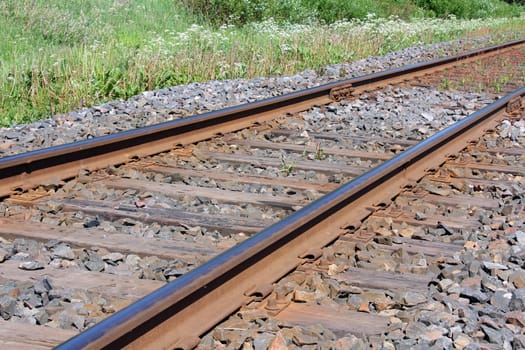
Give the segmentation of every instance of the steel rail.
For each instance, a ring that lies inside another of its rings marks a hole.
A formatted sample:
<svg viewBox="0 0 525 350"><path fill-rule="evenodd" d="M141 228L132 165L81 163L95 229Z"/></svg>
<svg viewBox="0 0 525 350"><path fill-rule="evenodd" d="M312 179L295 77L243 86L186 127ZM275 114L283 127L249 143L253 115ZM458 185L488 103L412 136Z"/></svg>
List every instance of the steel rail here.
<svg viewBox="0 0 525 350"><path fill-rule="evenodd" d="M370 214L374 205L388 202L397 195L402 188L413 185L432 168L444 162L449 154L455 154L482 135L487 130L495 127L501 118L525 105L525 87L518 90L430 137L277 223L106 319L58 347L58 349L141 348L190 348L196 345L199 337L241 306L256 297L262 297L271 293L271 284L300 264L317 250L335 240L341 234L360 225L361 221Z"/></svg>
<svg viewBox="0 0 525 350"><path fill-rule="evenodd" d="M186 118L63 145L46 148L6 157L0 159L0 197L9 196L13 191L29 189L44 183L55 182L77 176L80 169L93 170L123 163L131 159L155 154L172 149L176 146L203 140L213 136L241 129L253 124L262 122L283 114L301 111L316 105L326 104L355 94L362 90L386 84L405 80L412 76L426 74L437 69L445 69L458 63L476 59L481 55L492 54L524 44L524 39L475 50L460 54L405 66L346 80L331 83L243 105L223 109Z"/></svg>

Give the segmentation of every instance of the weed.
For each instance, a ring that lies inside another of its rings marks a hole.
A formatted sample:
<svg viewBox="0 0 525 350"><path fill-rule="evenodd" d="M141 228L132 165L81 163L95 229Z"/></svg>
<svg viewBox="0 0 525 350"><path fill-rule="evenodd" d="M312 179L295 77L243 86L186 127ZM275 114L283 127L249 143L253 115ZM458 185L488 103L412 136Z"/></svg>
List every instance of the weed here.
<svg viewBox="0 0 525 350"><path fill-rule="evenodd" d="M483 83L479 82L478 82L475 89L476 92L480 93L484 91L484 87Z"/></svg>
<svg viewBox="0 0 525 350"><path fill-rule="evenodd" d="M318 142L315 147L315 159L320 160L324 159L326 156L320 142Z"/></svg>
<svg viewBox="0 0 525 350"><path fill-rule="evenodd" d="M494 91L497 93L501 93L503 91L503 87L510 81L511 77L507 75L505 75L503 76L498 78L493 84Z"/></svg>
<svg viewBox="0 0 525 350"><path fill-rule="evenodd" d="M303 158L307 157L307 146L305 146L303 150L302 155Z"/></svg>
<svg viewBox="0 0 525 350"><path fill-rule="evenodd" d="M467 82L465 81L467 81L465 77L461 77L459 83L458 83L460 88L465 88L467 86Z"/></svg>
<svg viewBox="0 0 525 350"><path fill-rule="evenodd" d="M280 157L281 163L281 168L278 172L286 177L287 177L291 174L294 169L295 165L295 160L288 162L284 154L281 154L281 159Z"/></svg>
<svg viewBox="0 0 525 350"><path fill-rule="evenodd" d="M449 90L451 86L451 82L448 78L444 77L441 80L439 85L439 89L444 90Z"/></svg>
<svg viewBox="0 0 525 350"><path fill-rule="evenodd" d="M506 85L511 79L512 78L511 75L505 75L501 77L500 76L500 80L501 84Z"/></svg>

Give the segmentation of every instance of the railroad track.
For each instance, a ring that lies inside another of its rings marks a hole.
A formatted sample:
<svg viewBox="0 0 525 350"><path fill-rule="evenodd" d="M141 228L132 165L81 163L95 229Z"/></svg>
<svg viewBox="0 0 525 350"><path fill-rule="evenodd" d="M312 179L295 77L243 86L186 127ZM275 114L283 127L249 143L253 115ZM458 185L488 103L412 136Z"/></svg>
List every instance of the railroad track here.
<svg viewBox="0 0 525 350"><path fill-rule="evenodd" d="M298 283L295 290L276 282L298 266L292 275L316 275L368 289L388 288L386 281L405 278L394 290L425 287L437 277L429 273L432 259L452 258L468 239L454 230L479 226L479 218L455 217L425 208L421 201L436 206L453 203L478 207L501 208L498 200L481 200L469 192L449 197L450 189L487 188L495 172L506 174L511 194L523 176L523 135L510 134L504 141L484 133L486 129L520 125L523 93L521 89L446 129L454 118L441 121L427 113L425 125L410 133L400 121L377 119L377 127L347 120L355 100L364 95L382 98L393 92L400 98L377 101L392 108L407 96L406 90L436 88L472 88L477 74L490 70L491 81L483 83L492 95L516 90L523 82L523 42L514 43L332 84L252 104L105 137L4 158L0 162L0 192L3 196L0 234L6 241L16 239L17 253L3 261L1 279L15 285L5 304L14 306L21 288L14 282L38 281L41 300L24 300L34 321L89 330L63 344L63 348L119 346L186 348L196 346L206 332L242 306L241 316L259 310L278 320L299 325L317 321L337 334L365 329L352 320L344 328L326 320L352 319L356 310L371 316L363 321L372 335L381 334L391 322L369 311L384 311L396 303L384 296L382 305L363 298L355 310L335 310L313 303L311 285ZM57 344L74 333L46 328L7 324L3 329L33 336L34 344ZM400 247L409 253L421 253L420 264L394 268L375 263L374 251L399 252ZM37 313L54 298L84 307L85 317L70 317L55 304L55 315ZM511 201L502 206L506 214L521 217L523 208ZM43 242L40 257L23 252L35 241ZM363 270L381 269L385 270L364 283ZM389 135L369 135L387 125L391 126ZM212 339L207 335L203 341L232 344L233 339ZM432 231L445 233L433 239L421 238ZM462 112L481 107L486 103L480 100ZM149 296L128 307L121 308L151 292ZM99 323L110 313L121 311ZM448 101L435 101L444 107Z"/></svg>

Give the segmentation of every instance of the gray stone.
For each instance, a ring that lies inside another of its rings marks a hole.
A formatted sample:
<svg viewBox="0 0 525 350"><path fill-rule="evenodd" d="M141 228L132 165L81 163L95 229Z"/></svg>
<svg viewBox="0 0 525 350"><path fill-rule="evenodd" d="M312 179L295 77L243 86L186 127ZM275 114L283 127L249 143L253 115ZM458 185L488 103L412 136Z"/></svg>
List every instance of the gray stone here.
<svg viewBox="0 0 525 350"><path fill-rule="evenodd" d="M417 341L413 339L401 339L403 340L399 340L394 343L396 348L396 350L410 350L414 348L414 347L417 343Z"/></svg>
<svg viewBox="0 0 525 350"><path fill-rule="evenodd" d="M521 311L525 310L525 288L521 288L513 291L513 295L511 300L509 306L511 310L520 311Z"/></svg>
<svg viewBox="0 0 525 350"><path fill-rule="evenodd" d="M253 346L254 350L264 350L268 349L273 340L275 336L274 334L268 333L262 333L253 338Z"/></svg>
<svg viewBox="0 0 525 350"><path fill-rule="evenodd" d="M445 292L446 291L452 286L455 285L456 287L460 286L452 280L450 279L445 278L438 281L438 285L441 291Z"/></svg>
<svg viewBox="0 0 525 350"><path fill-rule="evenodd" d="M412 306L420 304L426 302L429 298L424 294L421 293L410 291L403 293L402 300L402 301L405 305L410 306Z"/></svg>
<svg viewBox="0 0 525 350"><path fill-rule="evenodd" d="M477 260L473 260L469 265L468 263L469 268L469 272L470 276L474 276L478 275L479 271L481 267L481 263Z"/></svg>
<svg viewBox="0 0 525 350"><path fill-rule="evenodd" d="M457 349L463 349L467 346L472 343L472 339L468 336L463 334L461 334L454 338L454 344Z"/></svg>
<svg viewBox="0 0 525 350"><path fill-rule="evenodd" d="M184 274L186 272L180 269L174 268L168 268L163 272L165 277L168 277L173 276L178 277Z"/></svg>
<svg viewBox="0 0 525 350"><path fill-rule="evenodd" d="M69 301L71 298L72 293L71 289L63 288L57 289L59 288L54 288L48 292L48 295L51 300L54 299L60 299Z"/></svg>
<svg viewBox="0 0 525 350"><path fill-rule="evenodd" d="M41 309L34 315L35 321L36 319L37 324L41 325L45 325L49 320L49 315L46 311L45 309Z"/></svg>
<svg viewBox="0 0 525 350"><path fill-rule="evenodd" d="M422 334L426 332L427 326L419 322L410 322L407 326L405 332L407 338L414 339L419 339Z"/></svg>
<svg viewBox="0 0 525 350"><path fill-rule="evenodd" d="M385 340L382 344L381 350L395 350L395 345L393 343L386 341Z"/></svg>
<svg viewBox="0 0 525 350"><path fill-rule="evenodd" d="M136 266L140 263L138 262L142 259L140 257L134 254L130 254L126 257L125 262L126 264L132 266Z"/></svg>
<svg viewBox="0 0 525 350"><path fill-rule="evenodd" d="M44 269L44 267L45 267L43 263L36 261L27 261L20 264L18 265L19 269L24 270L30 271Z"/></svg>
<svg viewBox="0 0 525 350"><path fill-rule="evenodd" d="M140 276L139 272L135 273L131 269L130 271L130 267L124 264L116 265L112 265L115 263L111 263L106 265L105 270L106 273L122 276L134 276L132 275Z"/></svg>
<svg viewBox="0 0 525 350"><path fill-rule="evenodd" d="M163 281L166 281L166 278L161 270L154 270L150 268L144 268L143 270L143 274L142 278L147 279Z"/></svg>
<svg viewBox="0 0 525 350"><path fill-rule="evenodd" d="M478 289L470 288L461 288L460 295L461 296L467 298L472 302L479 302L484 303L488 301L489 300L489 296L485 293L482 292Z"/></svg>
<svg viewBox="0 0 525 350"><path fill-rule="evenodd" d="M415 219L419 221L423 221L427 219L427 216L422 212L416 212L415 217Z"/></svg>
<svg viewBox="0 0 525 350"><path fill-rule="evenodd" d="M16 299L10 296L5 295L1 297L0 298L0 314L4 320L9 320L14 314L16 310L17 303Z"/></svg>
<svg viewBox="0 0 525 350"><path fill-rule="evenodd" d="M107 254L103 256L102 257L103 260L108 261L115 263L119 261L123 261L125 257L123 254L116 252L108 254Z"/></svg>
<svg viewBox="0 0 525 350"><path fill-rule="evenodd" d="M474 343L471 343L467 345L462 349L465 350L479 350L481 349L479 345Z"/></svg>
<svg viewBox="0 0 525 350"><path fill-rule="evenodd" d="M430 346L429 342L423 340L419 340L418 344L417 344L411 349L416 350L430 350Z"/></svg>
<svg viewBox="0 0 525 350"><path fill-rule="evenodd" d="M509 269L507 270L497 270L496 272L496 276L501 280L505 282L508 282L509 278L513 273L514 271Z"/></svg>
<svg viewBox="0 0 525 350"><path fill-rule="evenodd" d="M392 341L403 339L405 336L404 332L400 329L394 329L396 330L389 331L387 334L387 339L391 340Z"/></svg>
<svg viewBox="0 0 525 350"><path fill-rule="evenodd" d="M448 333L449 337L450 337L454 340L455 340L463 334L462 329L460 325L456 324L456 325L451 326Z"/></svg>
<svg viewBox="0 0 525 350"><path fill-rule="evenodd" d="M509 259L509 263L510 262L518 266L525 266L525 249L521 248L517 246L512 246L510 250L511 257L510 255Z"/></svg>
<svg viewBox="0 0 525 350"><path fill-rule="evenodd" d="M36 325L37 323L36 319L31 315L27 314L29 315L24 315L18 319L20 320L19 321L17 320L19 322L32 325Z"/></svg>
<svg viewBox="0 0 525 350"><path fill-rule="evenodd" d="M442 337L438 339L437 339L431 347L430 349L433 350L452 350L454 347L453 343L451 339L446 337Z"/></svg>
<svg viewBox="0 0 525 350"><path fill-rule="evenodd" d="M100 221L97 219L88 219L88 220L84 222L83 226L86 228L91 228L96 227L100 225Z"/></svg>
<svg viewBox="0 0 525 350"><path fill-rule="evenodd" d="M362 296L357 294L354 294L349 297L347 302L351 310L358 310L362 304L367 302L367 299ZM315 298L312 300L315 301Z"/></svg>
<svg viewBox="0 0 525 350"><path fill-rule="evenodd" d="M155 256L148 256L146 257L145 257L139 261L139 266L142 267L148 267L153 270L157 270L159 271L165 269L168 265L166 261Z"/></svg>
<svg viewBox="0 0 525 350"><path fill-rule="evenodd" d="M501 346L503 343L504 338L503 337L500 331L484 324L482 324L481 327L482 330L485 335L486 338L490 343L497 344Z"/></svg>
<svg viewBox="0 0 525 350"><path fill-rule="evenodd" d="M509 307L509 304L513 296L514 295L510 292L505 290L499 290L495 291L490 298L490 303L494 306L503 311L507 311Z"/></svg>
<svg viewBox="0 0 525 350"><path fill-rule="evenodd" d="M512 341L512 349L514 350L516 350L521 349L519 350L525 349L525 335L516 335Z"/></svg>
<svg viewBox="0 0 525 350"><path fill-rule="evenodd" d="M12 314L14 320L16 318L21 318L19 319L26 317L28 314L28 308L25 307L22 301L17 301L13 315Z"/></svg>
<svg viewBox="0 0 525 350"><path fill-rule="evenodd" d="M432 194L434 194L442 196L447 196L450 194L450 190L442 189L436 186L430 184L426 184L424 188Z"/></svg>
<svg viewBox="0 0 525 350"><path fill-rule="evenodd" d="M365 350L368 348L363 340L358 338L354 336L345 336L347 337L339 338L335 343L335 348L339 349L360 350Z"/></svg>
<svg viewBox="0 0 525 350"><path fill-rule="evenodd" d="M43 292L53 289L53 285L51 279L48 277L46 276L39 280L37 284L35 284L35 291L42 293ZM41 286L44 288L39 291L37 291L37 286Z"/></svg>
<svg viewBox="0 0 525 350"><path fill-rule="evenodd" d="M4 248L0 248L0 263L4 261L9 257L10 253L6 250Z"/></svg>
<svg viewBox="0 0 525 350"><path fill-rule="evenodd" d="M421 115L422 116L428 121L433 121L434 119L434 115L432 113L428 112L422 112Z"/></svg>
<svg viewBox="0 0 525 350"><path fill-rule="evenodd" d="M519 246L525 249L525 232L521 231L516 231L516 239Z"/></svg>
<svg viewBox="0 0 525 350"><path fill-rule="evenodd" d="M42 243L32 240L20 239L16 239L13 242L14 253L19 253L23 252L31 254L40 251L41 247L43 246Z"/></svg>
<svg viewBox="0 0 525 350"><path fill-rule="evenodd" d="M64 303L59 299L53 299L46 305L44 306L44 310L50 315L52 315L63 310L64 308Z"/></svg>
<svg viewBox="0 0 525 350"><path fill-rule="evenodd" d="M24 301L24 305L29 307L32 309L39 307L43 305L42 299L40 295L33 292L35 291L32 290L28 290L18 297L18 300Z"/></svg>
<svg viewBox="0 0 525 350"><path fill-rule="evenodd" d="M449 265L442 269L441 272L444 278L452 280L458 282L466 278L468 273L468 272L464 270L456 265Z"/></svg>
<svg viewBox="0 0 525 350"><path fill-rule="evenodd" d="M501 264L488 261L483 261L482 263L483 267L484 267L489 270L507 270L508 268L508 266Z"/></svg>
<svg viewBox="0 0 525 350"><path fill-rule="evenodd" d="M55 214L60 211L63 207L63 203L59 201L51 199L44 203L38 205L38 208L42 211Z"/></svg>
<svg viewBox="0 0 525 350"><path fill-rule="evenodd" d="M100 272L104 270L105 266L105 262L103 261L101 257L95 254L90 254L89 259L88 261L84 262L84 265L88 270L96 272Z"/></svg>
<svg viewBox="0 0 525 350"><path fill-rule="evenodd" d="M492 306L491 304L486 304L482 305L479 305L477 309L478 314L480 318L484 316L488 316L490 318L496 319L500 319L504 316L504 312L503 312L497 308Z"/></svg>
<svg viewBox="0 0 525 350"><path fill-rule="evenodd" d="M507 325L513 325L520 328L520 329L525 327L525 311L515 311L511 312L505 313L505 316Z"/></svg>
<svg viewBox="0 0 525 350"><path fill-rule="evenodd" d="M83 330L85 322L85 317L77 314L71 310L64 310L52 316L51 315L51 319L57 321L60 325L61 328L66 329L73 329L73 327L79 330Z"/></svg>
<svg viewBox="0 0 525 350"><path fill-rule="evenodd" d="M52 254L53 258L59 258L64 259L71 260L75 259L75 254L71 248L68 245L64 244L60 244L54 248Z"/></svg>
<svg viewBox="0 0 525 350"><path fill-rule="evenodd" d="M515 288L519 289L520 288L525 288L525 270L516 270L518 271L513 271L509 276L507 281L513 284Z"/></svg>
<svg viewBox="0 0 525 350"><path fill-rule="evenodd" d="M483 289L491 291L495 291L504 287L500 280L497 279L493 277L486 275L482 277L482 281L481 282Z"/></svg>

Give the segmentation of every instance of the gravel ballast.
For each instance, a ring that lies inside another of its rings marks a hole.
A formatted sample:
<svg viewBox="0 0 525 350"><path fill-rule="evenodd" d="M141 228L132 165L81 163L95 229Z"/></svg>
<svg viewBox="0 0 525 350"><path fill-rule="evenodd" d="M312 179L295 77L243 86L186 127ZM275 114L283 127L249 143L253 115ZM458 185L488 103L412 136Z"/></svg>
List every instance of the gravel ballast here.
<svg viewBox="0 0 525 350"><path fill-rule="evenodd" d="M292 76L214 81L171 87L154 91L147 91L128 100L108 102L102 105L75 111L53 117L42 121L0 129L0 138L4 141L0 145L0 156L4 157L36 149L54 146L154 124L280 95L302 89L340 80L441 57L446 53L453 54L468 48L479 48L487 46L491 38L482 37L475 39L463 40L409 48L379 57L371 57L351 63L335 64L318 71L310 70Z"/></svg>

